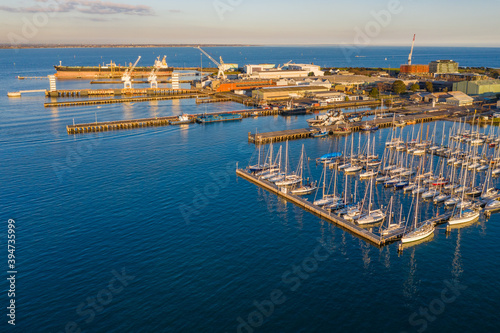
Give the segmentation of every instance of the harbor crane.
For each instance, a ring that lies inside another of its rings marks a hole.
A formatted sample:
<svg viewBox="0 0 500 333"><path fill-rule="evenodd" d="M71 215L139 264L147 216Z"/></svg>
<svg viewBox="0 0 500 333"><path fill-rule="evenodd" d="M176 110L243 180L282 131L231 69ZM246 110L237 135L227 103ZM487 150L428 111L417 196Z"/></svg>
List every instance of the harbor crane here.
<svg viewBox="0 0 500 333"><path fill-rule="evenodd" d="M226 77L224 71L224 63L222 59L222 57L220 57L220 62L218 62L213 58L199 46L198 46L194 48L198 49L204 54L217 66L218 70L217 78L221 79L226 79Z"/></svg>
<svg viewBox="0 0 500 333"><path fill-rule="evenodd" d="M413 40L412 44L411 49L408 60L408 65L411 65L412 60L412 56L414 47L415 39L416 34L414 34Z"/></svg>
<svg viewBox="0 0 500 333"><path fill-rule="evenodd" d="M122 81L124 82L124 89L131 89L132 87L131 79L131 75L134 69L141 58L141 56L138 56L138 57L134 64L130 67L126 69L122 77Z"/></svg>
<svg viewBox="0 0 500 333"><path fill-rule="evenodd" d="M162 64L165 64L166 66L165 58L166 60L166 56L165 55L162 61L160 61L160 56L158 56L156 61L150 74L149 75L148 80L150 83L150 88L158 88L157 76L156 74L161 67L163 67Z"/></svg>
<svg viewBox="0 0 500 333"><path fill-rule="evenodd" d="M285 63L281 66L278 66L278 70L280 70L285 67L292 63L294 61L292 60L288 61L290 62Z"/></svg>

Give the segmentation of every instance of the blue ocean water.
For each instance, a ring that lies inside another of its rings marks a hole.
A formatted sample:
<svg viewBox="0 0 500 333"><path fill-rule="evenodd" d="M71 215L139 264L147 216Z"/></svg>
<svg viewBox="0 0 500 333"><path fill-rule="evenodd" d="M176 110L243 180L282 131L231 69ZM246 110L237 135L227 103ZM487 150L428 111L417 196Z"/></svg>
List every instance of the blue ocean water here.
<svg viewBox="0 0 500 333"><path fill-rule="evenodd" d="M5 249L8 219L15 219L17 240L16 329L25 332L63 332L78 328L85 332L334 332L357 331L409 332L494 331L497 327L500 269L496 263L500 251L495 240L500 234L499 215L447 234L441 226L431 241L405 250L399 256L396 244L379 249L235 176L236 164L243 166L256 159L256 146L247 143L247 133L304 127L309 116L249 118L239 122L140 129L84 135L66 135L66 124L110 120L242 109L240 104L196 105L193 100L165 101L51 109L43 107L44 97L34 94L8 100L6 91L48 88L48 82L41 80L17 80L17 76L52 74L54 64L88 64L133 61L138 54L151 61L158 55L167 54L171 66L199 66L199 51L186 48L162 49L78 49L0 50L0 123L1 245ZM342 51L335 48L266 48L209 48L209 52L222 55L226 62L308 62L336 66L342 64ZM499 49L422 48L417 63L447 57L458 61L461 65L498 67ZM290 166L296 167L302 143L311 159L333 150L344 150L344 138L290 141ZM354 58L363 66L384 66L386 56L405 62L406 48L365 48L366 58ZM376 186L376 204L386 205L392 193ZM382 142L392 134L388 128L375 133L378 154L382 152ZM60 81L58 88L90 87L86 81ZM323 169L312 161L308 165L312 176L318 180ZM423 219L436 213L431 204L422 204ZM394 199L409 208L412 198L398 193ZM4 282L0 299L5 312L8 284ZM6 312L0 325L3 332L8 328ZM413 128L407 125L402 136L411 135ZM436 136L442 132L442 122L437 122ZM366 183L360 183L357 190L363 194ZM445 123L445 134L453 124ZM5 268L8 253L4 249ZM368 138L360 136L361 145Z"/></svg>

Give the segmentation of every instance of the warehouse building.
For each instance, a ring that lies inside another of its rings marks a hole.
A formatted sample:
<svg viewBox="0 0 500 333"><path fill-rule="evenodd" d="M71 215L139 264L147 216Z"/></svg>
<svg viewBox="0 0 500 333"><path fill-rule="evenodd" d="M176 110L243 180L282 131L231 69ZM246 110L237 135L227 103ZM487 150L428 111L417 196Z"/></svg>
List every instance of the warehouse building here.
<svg viewBox="0 0 500 333"><path fill-rule="evenodd" d="M468 106L473 105L474 100L471 97L464 93L460 91L456 91L452 92L449 92L449 94L452 97L446 98L446 104L456 106Z"/></svg>
<svg viewBox="0 0 500 333"><path fill-rule="evenodd" d="M409 65L405 64L400 66L400 74L407 75L422 75L429 74L429 65Z"/></svg>
<svg viewBox="0 0 500 333"><path fill-rule="evenodd" d="M493 94L500 93L500 80L489 80L467 81L457 82L453 83L453 91L460 91L466 94L471 95L478 95Z"/></svg>
<svg viewBox="0 0 500 333"><path fill-rule="evenodd" d="M231 80L229 81L221 82L219 86L216 89L217 92L225 92L239 90L249 90L266 87L276 86L275 82L271 80Z"/></svg>
<svg viewBox="0 0 500 333"><path fill-rule="evenodd" d="M244 68L245 73L249 74L247 75L251 75L255 72L259 72L263 71L270 70L274 69L276 66L275 64L260 64L256 65L245 65Z"/></svg>
<svg viewBox="0 0 500 333"><path fill-rule="evenodd" d="M253 71L253 73L249 76L250 78L259 79L274 79L276 80L284 78L291 78L308 77L309 73L308 71L298 70L268 70L264 71Z"/></svg>
<svg viewBox="0 0 500 333"><path fill-rule="evenodd" d="M291 97L302 97L309 93L325 92L329 90L328 88L320 86L296 86L292 87L287 87L265 88L252 91L252 97L258 100L270 100L287 99Z"/></svg>
<svg viewBox="0 0 500 333"><path fill-rule="evenodd" d="M452 60L436 60L438 61L433 61L429 63L429 72L435 74L443 74L454 73L458 73L459 64L456 62Z"/></svg>
<svg viewBox="0 0 500 333"><path fill-rule="evenodd" d="M324 76L324 71L321 71L321 67L317 65L311 64L289 64L288 67L289 70L295 70L306 71L309 73L313 72L314 76Z"/></svg>

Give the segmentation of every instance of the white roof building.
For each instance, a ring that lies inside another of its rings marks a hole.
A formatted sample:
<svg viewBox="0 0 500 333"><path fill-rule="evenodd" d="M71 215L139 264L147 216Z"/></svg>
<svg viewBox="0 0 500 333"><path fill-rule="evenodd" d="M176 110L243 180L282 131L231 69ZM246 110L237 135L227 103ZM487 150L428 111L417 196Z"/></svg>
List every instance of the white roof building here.
<svg viewBox="0 0 500 333"><path fill-rule="evenodd" d="M311 64L289 64L288 67L288 69L293 70L300 70L307 71L309 74L310 72L314 73L314 76L324 76L324 71L321 71L321 67L317 65Z"/></svg>

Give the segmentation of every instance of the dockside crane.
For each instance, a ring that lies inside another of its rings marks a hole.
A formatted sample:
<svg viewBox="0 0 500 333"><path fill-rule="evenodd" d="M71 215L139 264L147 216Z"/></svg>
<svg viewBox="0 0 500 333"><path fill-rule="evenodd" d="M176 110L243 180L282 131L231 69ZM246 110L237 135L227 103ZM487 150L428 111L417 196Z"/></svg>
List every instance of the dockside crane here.
<svg viewBox="0 0 500 333"><path fill-rule="evenodd" d="M412 60L412 56L414 47L415 39L416 34L414 34L413 40L412 44L411 49L408 60L408 65L411 65Z"/></svg>
<svg viewBox="0 0 500 333"><path fill-rule="evenodd" d="M278 66L278 70L280 70L285 67L286 67L294 61L292 60L288 61L290 62L285 63L281 66Z"/></svg>
<svg viewBox="0 0 500 333"><path fill-rule="evenodd" d="M217 66L218 70L217 78L221 79L226 79L226 77L224 71L224 63L222 59L222 57L220 57L220 62L218 62L213 58L199 46L198 46L194 48L198 49L204 54Z"/></svg>
<svg viewBox="0 0 500 333"><path fill-rule="evenodd" d="M163 59L163 61L160 61L160 56L158 56L153 67L153 68L148 77L148 81L150 82L150 88L158 88L157 76L156 74L161 67L164 62L166 66L165 58L166 60L166 55Z"/></svg>
<svg viewBox="0 0 500 333"><path fill-rule="evenodd" d="M131 79L131 75L137 64L141 58L141 56L138 56L138 57L134 64L129 68L125 71L122 77L122 81L124 82L124 89L131 89L132 87Z"/></svg>

